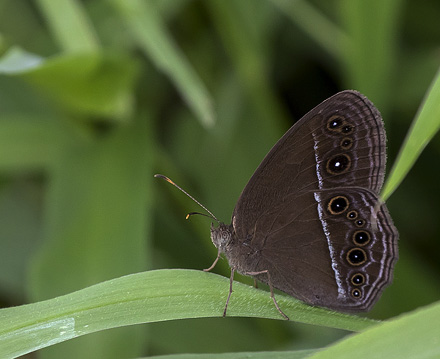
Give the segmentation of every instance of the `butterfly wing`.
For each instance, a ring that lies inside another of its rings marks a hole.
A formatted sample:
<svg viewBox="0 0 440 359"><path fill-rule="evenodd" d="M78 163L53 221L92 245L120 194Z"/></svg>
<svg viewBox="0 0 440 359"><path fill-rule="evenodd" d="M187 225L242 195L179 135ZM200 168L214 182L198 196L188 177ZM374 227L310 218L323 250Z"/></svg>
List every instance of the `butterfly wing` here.
<svg viewBox="0 0 440 359"><path fill-rule="evenodd" d="M235 233L235 253L241 257L239 269L243 272L269 269L273 286L307 302L340 310L368 310L378 298L383 289L391 280L393 267L397 257L397 232L385 206L377 196L383 183L386 159L385 146L386 138L382 120L378 111L366 97L354 91L344 91L333 96L316 107L290 128L266 156L244 189L233 212L232 223ZM369 237L369 243L362 246L356 241L356 237ZM266 276L262 275L258 279L265 281ZM359 257L366 259L358 264Z"/></svg>

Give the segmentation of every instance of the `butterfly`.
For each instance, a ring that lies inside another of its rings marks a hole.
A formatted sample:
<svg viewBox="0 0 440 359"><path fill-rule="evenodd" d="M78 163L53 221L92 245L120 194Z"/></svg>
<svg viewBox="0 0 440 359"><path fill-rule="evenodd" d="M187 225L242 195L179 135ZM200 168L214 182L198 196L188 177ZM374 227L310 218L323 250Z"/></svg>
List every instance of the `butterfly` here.
<svg viewBox="0 0 440 359"><path fill-rule="evenodd" d="M226 257L231 268L230 288L223 315L225 316L232 291L234 272L254 277L258 281L268 284L274 304L283 317L288 318L278 305L272 290L276 288L308 304L343 312L357 312L370 310L380 297L385 287L391 283L395 264L398 258L398 232L394 225L387 208L379 196L384 180L386 157L386 135L381 115L372 102L357 91L347 90L338 93L319 104L292 126L267 154L243 190L233 211L231 224L220 223L213 214L198 202L220 225L211 227L211 240L218 250L218 256L209 270L213 268L222 254ZM156 175L174 184L170 179L162 175Z"/></svg>

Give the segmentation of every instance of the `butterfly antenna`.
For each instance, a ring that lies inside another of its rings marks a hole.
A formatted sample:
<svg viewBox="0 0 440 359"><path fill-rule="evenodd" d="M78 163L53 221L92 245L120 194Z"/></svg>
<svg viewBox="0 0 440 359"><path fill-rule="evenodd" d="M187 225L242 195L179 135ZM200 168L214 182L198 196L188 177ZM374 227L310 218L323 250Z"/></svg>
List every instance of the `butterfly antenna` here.
<svg viewBox="0 0 440 359"><path fill-rule="evenodd" d="M182 192L185 194L201 207L206 211L209 215L197 212L192 212L188 214L187 213L186 219L187 219L192 215L197 214L205 216L213 219L219 223L221 222L214 216L214 214L210 211L202 204L191 195L167 177L161 174L155 174L154 177L156 178L160 178L166 181L171 184L177 188Z"/></svg>
<svg viewBox="0 0 440 359"><path fill-rule="evenodd" d="M213 218L211 215L203 213L197 212L191 212L186 215L186 219L189 219L190 216L195 215L199 215L214 219L216 220L216 218Z"/></svg>

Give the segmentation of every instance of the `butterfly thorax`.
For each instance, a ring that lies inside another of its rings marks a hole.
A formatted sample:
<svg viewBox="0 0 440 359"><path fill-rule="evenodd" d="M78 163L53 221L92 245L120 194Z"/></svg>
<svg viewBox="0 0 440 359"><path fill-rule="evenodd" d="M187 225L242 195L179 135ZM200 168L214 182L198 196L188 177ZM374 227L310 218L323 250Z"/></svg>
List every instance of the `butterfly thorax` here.
<svg viewBox="0 0 440 359"><path fill-rule="evenodd" d="M233 225L227 225L221 222L218 227L211 226L211 238L213 243L220 252L224 254L231 268L242 274L246 274L248 272L257 270L256 264L261 260L258 257L258 251L254 250L248 243L238 239L235 231Z"/></svg>

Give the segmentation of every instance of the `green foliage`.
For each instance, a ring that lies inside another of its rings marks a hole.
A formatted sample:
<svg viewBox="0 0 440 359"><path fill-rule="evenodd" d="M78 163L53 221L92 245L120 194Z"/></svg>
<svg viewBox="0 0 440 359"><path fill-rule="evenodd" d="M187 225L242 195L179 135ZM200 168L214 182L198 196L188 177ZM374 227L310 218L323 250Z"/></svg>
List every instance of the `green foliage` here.
<svg viewBox="0 0 440 359"><path fill-rule="evenodd" d="M37 350L38 358L117 358L167 354L162 358L239 358L368 357L429 358L439 357L440 267L437 258L440 208L438 140L440 91L438 49L440 34L437 16L440 6L435 2L336 0L326 2L297 0L137 0L85 1L71 0L24 2L0 0L0 277L0 358L10 358ZM347 87L364 92L382 112L388 134L389 164L394 164L382 193L400 233L400 256L393 283L367 318L312 308L279 292L276 299L292 321L283 321L266 291L236 282L226 318L220 318L229 287L227 262L222 260L215 269L225 276L191 270L209 267L217 252L209 240L209 222L201 216L185 221L185 213L200 209L175 189L153 179L154 172L167 174L226 222L243 187L267 151L295 120L325 98Z"/></svg>
<svg viewBox="0 0 440 359"><path fill-rule="evenodd" d="M223 311L225 291L228 287L228 279L220 276L200 271L180 270L157 270L134 274L101 283L70 294L45 301L2 310L0 318L3 324L0 336L0 355L5 358L26 353L39 348L105 329L135 324L180 319L218 316ZM320 308L312 308L290 297L280 296L278 300L284 309L295 321L350 330L361 330L374 323L374 321L344 314L332 313ZM233 304L227 316L239 316L282 319L275 307L266 303L272 301L266 292L238 283L235 285Z"/></svg>
<svg viewBox="0 0 440 359"><path fill-rule="evenodd" d="M388 198L390 194L394 191L409 171L428 143L433 138L440 128L440 71L437 74L413 122L394 166L383 190L384 199Z"/></svg>

